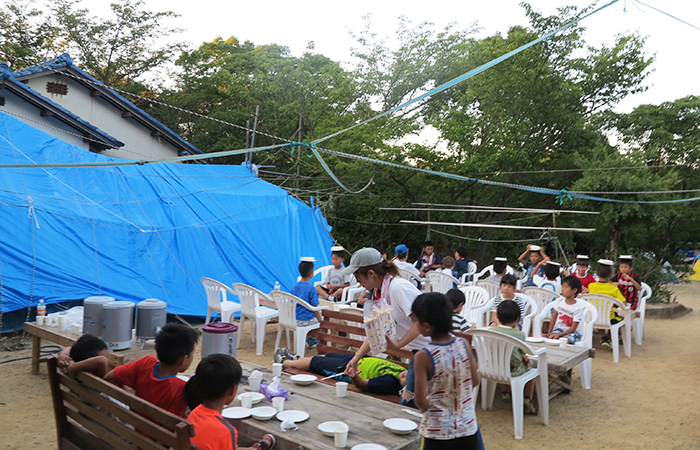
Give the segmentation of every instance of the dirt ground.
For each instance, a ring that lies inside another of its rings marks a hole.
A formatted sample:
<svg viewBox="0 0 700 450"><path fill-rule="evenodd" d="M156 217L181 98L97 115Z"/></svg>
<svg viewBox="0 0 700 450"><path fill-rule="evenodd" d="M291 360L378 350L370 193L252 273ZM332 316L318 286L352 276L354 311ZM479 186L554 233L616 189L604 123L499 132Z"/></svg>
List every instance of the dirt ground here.
<svg viewBox="0 0 700 450"><path fill-rule="evenodd" d="M524 422L524 438L520 441L513 439L513 423L510 405L496 400L493 411L483 411L477 406L477 417L481 427L486 448L491 449L694 449L700 448L700 398L698 378L700 370L700 281L673 287L679 302L694 311L676 320L647 319L643 346L634 345L631 359L622 356L619 364L613 363L611 351L599 347L593 362L592 390L581 390L578 369L574 370L574 385L578 388L570 394L558 396L550 402L550 424L545 427L536 416L526 416ZM37 377L30 374L30 360L2 363L9 360L30 355L30 349L17 340L2 339L0 346L0 449L28 449L45 450L57 448L54 421L45 364ZM263 356L257 358L248 333L244 334L238 358L267 366L271 361L277 325L268 325Z"/></svg>

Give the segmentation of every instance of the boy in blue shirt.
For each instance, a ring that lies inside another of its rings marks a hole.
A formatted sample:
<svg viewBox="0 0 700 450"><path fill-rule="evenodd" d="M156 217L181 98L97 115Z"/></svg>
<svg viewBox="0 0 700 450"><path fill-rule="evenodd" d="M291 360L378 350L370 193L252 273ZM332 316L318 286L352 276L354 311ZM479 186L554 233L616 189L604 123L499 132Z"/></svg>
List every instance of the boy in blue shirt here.
<svg viewBox="0 0 700 450"><path fill-rule="evenodd" d="M291 287L291 294L305 301L312 306L318 306L319 304L317 289L308 282L314 276L314 258L304 257L298 267L301 278L301 280ZM296 305L296 312L297 326L308 326L320 322L321 318L320 313L311 311L305 308L301 305ZM309 348L313 348L320 342L316 337L320 329L309 331L306 341Z"/></svg>
<svg viewBox="0 0 700 450"><path fill-rule="evenodd" d="M546 261L547 257L543 250L540 246L529 244L525 252L520 255L518 259L522 264L527 274L526 283L526 287L536 286L533 279L534 275L544 276L544 267L538 265L542 260ZM529 261L524 258L529 254Z"/></svg>

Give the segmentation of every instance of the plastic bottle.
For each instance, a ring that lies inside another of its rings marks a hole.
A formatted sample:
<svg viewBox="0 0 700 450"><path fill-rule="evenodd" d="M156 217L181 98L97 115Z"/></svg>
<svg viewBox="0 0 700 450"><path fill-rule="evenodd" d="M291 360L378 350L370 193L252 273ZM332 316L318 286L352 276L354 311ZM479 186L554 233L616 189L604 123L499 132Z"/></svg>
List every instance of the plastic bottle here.
<svg viewBox="0 0 700 450"><path fill-rule="evenodd" d="M40 316L46 316L46 306L43 299L41 299L37 307L37 315Z"/></svg>
<svg viewBox="0 0 700 450"><path fill-rule="evenodd" d="M274 290L276 291L280 291L281 289L279 281L276 281L274 286Z"/></svg>

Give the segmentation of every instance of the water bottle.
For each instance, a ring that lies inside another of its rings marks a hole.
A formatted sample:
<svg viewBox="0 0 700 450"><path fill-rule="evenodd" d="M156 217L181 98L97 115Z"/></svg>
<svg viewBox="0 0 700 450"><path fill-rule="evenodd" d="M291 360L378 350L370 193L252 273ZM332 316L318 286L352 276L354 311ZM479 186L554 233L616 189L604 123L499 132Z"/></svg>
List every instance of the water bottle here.
<svg viewBox="0 0 700 450"><path fill-rule="evenodd" d="M41 299L37 307L37 316L46 316L46 306L43 299Z"/></svg>
<svg viewBox="0 0 700 450"><path fill-rule="evenodd" d="M276 281L274 286L274 290L276 291L280 291L281 289L279 281Z"/></svg>

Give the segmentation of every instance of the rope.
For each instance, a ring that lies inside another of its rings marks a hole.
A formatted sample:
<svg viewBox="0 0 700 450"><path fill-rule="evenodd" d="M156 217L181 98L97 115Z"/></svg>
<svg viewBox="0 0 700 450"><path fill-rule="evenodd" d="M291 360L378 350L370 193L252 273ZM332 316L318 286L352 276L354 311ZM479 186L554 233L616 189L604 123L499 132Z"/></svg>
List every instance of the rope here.
<svg viewBox="0 0 700 450"><path fill-rule="evenodd" d="M650 5L648 5L638 0L632 0L633 4L638 3L649 8L667 16L678 21L695 29L700 31L700 28L692 24L672 15L654 7Z"/></svg>
<svg viewBox="0 0 700 450"><path fill-rule="evenodd" d="M455 238L460 239L472 241L494 243L511 243L532 242L534 239L514 240L496 240L477 238L473 238L456 235L437 230L429 227L429 231L433 232ZM556 237L553 239L557 239Z"/></svg>

